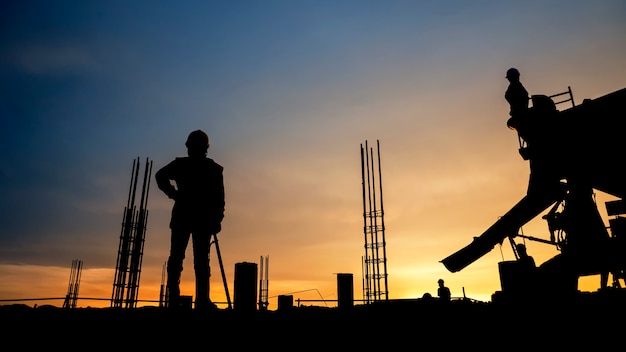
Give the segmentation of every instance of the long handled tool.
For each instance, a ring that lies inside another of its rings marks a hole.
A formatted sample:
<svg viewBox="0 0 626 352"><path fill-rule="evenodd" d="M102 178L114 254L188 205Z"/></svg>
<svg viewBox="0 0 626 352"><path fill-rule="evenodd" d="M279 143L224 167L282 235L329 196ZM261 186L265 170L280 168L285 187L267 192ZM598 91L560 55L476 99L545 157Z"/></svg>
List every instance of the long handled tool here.
<svg viewBox="0 0 626 352"><path fill-rule="evenodd" d="M223 265L221 254L219 247L217 236L217 234L213 234L213 241L215 245L216 251L218 258L220 268L223 282L226 296L228 305L228 309L232 309L232 305L229 292L228 287L227 281Z"/></svg>

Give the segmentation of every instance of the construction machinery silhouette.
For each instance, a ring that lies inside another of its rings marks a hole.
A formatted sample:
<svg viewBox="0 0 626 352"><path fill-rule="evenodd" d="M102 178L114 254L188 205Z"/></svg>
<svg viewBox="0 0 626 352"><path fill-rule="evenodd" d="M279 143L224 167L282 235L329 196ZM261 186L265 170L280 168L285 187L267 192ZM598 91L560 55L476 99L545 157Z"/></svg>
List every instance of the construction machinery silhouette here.
<svg viewBox="0 0 626 352"><path fill-rule="evenodd" d="M502 291L496 292L493 297L510 298L561 298L576 297L578 292L578 279L582 276L601 275L601 288L608 288L608 276L613 274L613 286L618 287L626 269L626 217L620 216L626 213L626 171L624 157L626 150L625 135L621 125L626 119L626 88L592 99L585 99L582 104L575 105L571 89L566 92L551 96L535 95L531 97L532 106L525 115L509 119L507 125L518 133L521 156L530 163L530 176L527 194L502 217L468 245L441 261L450 272L458 272L489 252L508 237L518 261L499 262L499 268ZM515 248L515 237L538 241L556 246L559 254L535 267L523 267ZM548 240L519 234L521 227L547 210L544 216L551 236ZM595 199L595 191L600 191L617 198L605 203L607 214L615 217L606 225L599 212ZM569 100L573 106L560 112L556 105ZM555 103L553 97L569 94L570 99Z"/></svg>

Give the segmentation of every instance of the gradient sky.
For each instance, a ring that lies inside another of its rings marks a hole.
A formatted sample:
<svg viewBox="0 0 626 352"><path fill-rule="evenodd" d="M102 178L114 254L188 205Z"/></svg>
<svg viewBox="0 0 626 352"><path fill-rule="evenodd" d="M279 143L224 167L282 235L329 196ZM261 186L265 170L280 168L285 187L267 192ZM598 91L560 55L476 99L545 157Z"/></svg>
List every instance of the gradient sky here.
<svg viewBox="0 0 626 352"><path fill-rule="evenodd" d="M327 0L151 1L6 1L0 7L0 299L65 297L73 258L84 261L79 296L111 298L123 211L127 201L133 159L152 160L154 172L175 157L185 155L184 141L191 130L204 129L212 140L208 155L225 167L226 213L219 240L231 292L235 262L256 262L268 255L270 309L276 309L276 296L293 293L295 299L337 299L336 273L354 273L355 299L362 299L361 259L364 253L360 145L380 143L386 231L389 298L414 298L436 293L437 280L443 277L453 294L488 301L500 287L497 262L515 258L507 242L458 273L450 273L439 261L470 243L526 194L529 166L519 155L517 134L506 127L509 106L504 99L506 69L516 66L529 93L551 95L572 88L576 103L626 87L626 3L620 0L578 1L416 1ZM156 301L169 248L169 217L172 204L152 179L139 298ZM528 241L529 252L539 264L558 253L552 246ZM546 222L540 219L522 227L525 234L548 239ZM183 276L183 294L194 294L190 249ZM225 299L217 265L213 260L213 300ZM599 280L581 281L582 289L596 290ZM108 306L108 302L79 301L79 305Z"/></svg>

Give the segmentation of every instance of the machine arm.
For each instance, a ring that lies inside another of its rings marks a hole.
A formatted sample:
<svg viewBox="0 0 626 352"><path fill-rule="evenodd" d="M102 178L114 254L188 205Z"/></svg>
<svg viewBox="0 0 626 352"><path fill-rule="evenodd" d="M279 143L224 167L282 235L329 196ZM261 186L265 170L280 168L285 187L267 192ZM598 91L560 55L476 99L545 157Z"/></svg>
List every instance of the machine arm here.
<svg viewBox="0 0 626 352"><path fill-rule="evenodd" d="M484 255L493 249L496 244L501 243L507 236L515 236L520 228L524 225L560 199L557 193L552 193L552 196L527 195L481 235L475 238L470 244L441 261L448 270L452 272L458 272Z"/></svg>

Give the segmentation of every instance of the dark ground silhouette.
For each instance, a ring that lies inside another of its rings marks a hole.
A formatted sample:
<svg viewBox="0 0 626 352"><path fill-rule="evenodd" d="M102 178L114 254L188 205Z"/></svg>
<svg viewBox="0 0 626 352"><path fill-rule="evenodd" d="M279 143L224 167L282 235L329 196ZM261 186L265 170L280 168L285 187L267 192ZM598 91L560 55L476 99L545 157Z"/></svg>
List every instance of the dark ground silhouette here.
<svg viewBox="0 0 626 352"><path fill-rule="evenodd" d="M502 304L457 300L442 304L435 300L393 300L364 305L356 305L348 309L303 306L282 310L253 311L221 310L206 312L191 310L172 311L164 308L148 307L131 309L109 308L59 308L48 306L33 308L23 305L0 305L4 342L13 341L31 347L86 349L94 347L116 350L163 348L226 348L233 350L258 348L264 350L298 350L377 349L389 351L419 350L437 344L447 349L460 348L490 350L508 350L522 348L539 349L590 346L597 348L623 345L619 338L626 327L620 315L626 307L624 291L616 290L612 294L584 297L575 302L510 303Z"/></svg>

